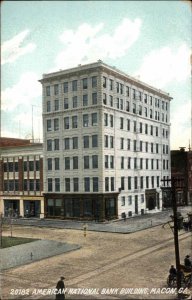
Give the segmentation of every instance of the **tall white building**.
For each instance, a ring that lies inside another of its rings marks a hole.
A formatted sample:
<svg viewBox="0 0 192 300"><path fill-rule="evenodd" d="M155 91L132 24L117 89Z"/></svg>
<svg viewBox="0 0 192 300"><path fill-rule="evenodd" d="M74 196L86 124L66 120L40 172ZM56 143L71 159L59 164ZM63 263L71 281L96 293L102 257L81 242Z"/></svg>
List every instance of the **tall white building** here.
<svg viewBox="0 0 192 300"><path fill-rule="evenodd" d="M43 87L43 121L44 143L44 172L45 212L46 216L51 217L84 219L89 218L96 218L100 220L111 218L120 218L133 216L145 213L150 210L161 210L162 206L161 179L170 177L170 103L171 97L166 93L129 76L121 71L102 62L98 62L48 74L44 74L40 81Z"/></svg>

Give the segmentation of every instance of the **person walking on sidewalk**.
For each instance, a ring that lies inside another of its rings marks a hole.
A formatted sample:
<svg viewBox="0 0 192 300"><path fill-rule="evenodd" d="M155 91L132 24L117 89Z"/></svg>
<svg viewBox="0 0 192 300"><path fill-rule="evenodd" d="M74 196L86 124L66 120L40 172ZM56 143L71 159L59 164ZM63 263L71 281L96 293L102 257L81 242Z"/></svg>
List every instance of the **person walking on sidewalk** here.
<svg viewBox="0 0 192 300"><path fill-rule="evenodd" d="M57 292L56 296L56 300L61 300L65 299L65 290L64 292L65 286L64 281L65 277L61 276L59 281L57 283L56 288Z"/></svg>

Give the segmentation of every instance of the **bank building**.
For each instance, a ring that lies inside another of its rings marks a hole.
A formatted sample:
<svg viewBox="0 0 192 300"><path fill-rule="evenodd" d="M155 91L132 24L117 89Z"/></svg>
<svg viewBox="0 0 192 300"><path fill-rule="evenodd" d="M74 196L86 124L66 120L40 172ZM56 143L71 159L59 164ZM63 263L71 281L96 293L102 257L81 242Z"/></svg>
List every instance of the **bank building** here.
<svg viewBox="0 0 192 300"><path fill-rule="evenodd" d="M128 75L114 67L110 66L99 60L97 62L78 66L73 68L43 75L41 80L43 99L43 155L44 159L43 168L45 217L52 218L96 219L101 221L105 220L135 216L149 212L162 210L163 203L162 194L163 179L171 178L170 163L170 102L172 98L166 93Z"/></svg>

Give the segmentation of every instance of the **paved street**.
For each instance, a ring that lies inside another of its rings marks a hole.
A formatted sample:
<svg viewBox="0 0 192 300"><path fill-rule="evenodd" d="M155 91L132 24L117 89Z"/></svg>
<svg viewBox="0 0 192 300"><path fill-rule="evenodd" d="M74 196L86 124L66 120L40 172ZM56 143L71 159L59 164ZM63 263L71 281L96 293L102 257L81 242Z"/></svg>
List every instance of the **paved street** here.
<svg viewBox="0 0 192 300"><path fill-rule="evenodd" d="M68 289L76 288L93 289L94 295L77 295L66 293L66 299L175 299L176 294L163 294L152 288L166 288L166 279L168 274L168 270L171 264L175 264L173 235L171 229L167 226L158 225L150 228L127 234L89 230L91 224L88 224L88 229L86 237L84 237L84 232L76 229L58 228L51 228L31 226L13 226L13 232L14 236L18 236L29 237L75 244L82 247L78 250L69 252L48 258L15 268L3 271L1 283L2 289L2 299L54 299L55 295L43 295L39 292L35 295L36 289L50 289L55 287L57 281L62 274L66 277L65 284ZM182 229L179 233L181 263L187 253L191 253L192 245L192 237L191 232L186 232ZM132 294L128 288L145 288L148 294ZM118 289L116 294L108 290L109 294L101 294L103 288L110 288ZM163 212L160 218L156 214L156 219L160 219L164 222L171 212ZM10 295L19 291L15 289L24 289L24 292L29 292L29 295ZM113 222L116 226L128 226L123 221ZM129 219L133 222L132 229L137 224L136 219ZM101 225L103 226L108 224L95 224L95 226ZM147 220L146 215L142 220Z"/></svg>

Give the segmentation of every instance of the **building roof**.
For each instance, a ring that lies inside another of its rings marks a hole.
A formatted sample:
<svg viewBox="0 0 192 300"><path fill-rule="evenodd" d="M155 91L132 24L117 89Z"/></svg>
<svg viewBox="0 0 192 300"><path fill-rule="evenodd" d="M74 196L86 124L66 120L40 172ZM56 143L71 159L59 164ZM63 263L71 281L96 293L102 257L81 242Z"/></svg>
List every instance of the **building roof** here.
<svg viewBox="0 0 192 300"><path fill-rule="evenodd" d="M163 97L169 100L174 99L168 95L170 94L151 86L127 74L113 66L110 66L100 60L97 60L99 61L93 63L82 65L81 64L76 67L63 70L60 70L56 72L45 74L43 74L43 78L38 81L42 83L49 82L52 80L59 80L68 75L72 73L75 75L80 72L80 73L84 73L88 68L91 72L92 71L96 68L98 68L111 74L116 76L118 75L121 79L126 81L129 83L141 88L146 89L150 92L157 94L158 96Z"/></svg>

